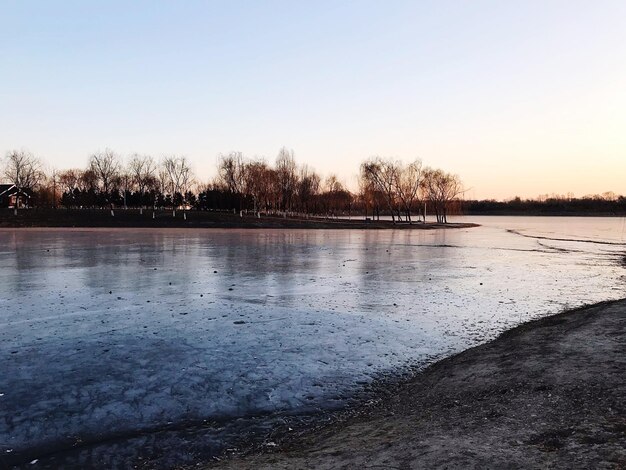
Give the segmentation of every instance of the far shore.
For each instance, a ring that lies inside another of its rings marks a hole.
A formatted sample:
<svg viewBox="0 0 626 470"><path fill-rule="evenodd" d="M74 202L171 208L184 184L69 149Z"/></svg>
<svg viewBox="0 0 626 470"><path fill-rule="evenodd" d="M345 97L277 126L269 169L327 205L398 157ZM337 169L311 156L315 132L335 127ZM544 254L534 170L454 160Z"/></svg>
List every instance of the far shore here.
<svg viewBox="0 0 626 470"><path fill-rule="evenodd" d="M386 390L376 402L357 408L327 424L303 431L276 435L254 450L228 456L200 468L241 469L279 469L444 468L448 469L493 468L626 468L626 299L578 309L527 323L504 333L495 340L436 363L412 379Z"/></svg>
<svg viewBox="0 0 626 470"><path fill-rule="evenodd" d="M361 216L348 220L344 218L260 216L249 213L216 212L208 211L176 211L175 217L172 210L154 210L154 219L152 209L144 210L142 215L138 209L115 209L112 216L110 210L96 209L61 209L19 209L17 216L9 209L0 209L0 228L26 228L30 227L69 228L192 228L283 229L363 229L382 230L386 229L409 230L467 228L479 226L473 223L442 223L417 221L417 217L411 223L404 221L393 223L387 220L366 220Z"/></svg>

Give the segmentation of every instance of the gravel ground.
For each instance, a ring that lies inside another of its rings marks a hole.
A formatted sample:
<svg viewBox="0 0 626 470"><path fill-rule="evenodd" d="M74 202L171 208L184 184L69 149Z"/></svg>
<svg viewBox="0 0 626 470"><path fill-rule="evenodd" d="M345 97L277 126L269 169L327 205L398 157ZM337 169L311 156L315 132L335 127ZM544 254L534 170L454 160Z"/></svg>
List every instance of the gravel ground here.
<svg viewBox="0 0 626 470"><path fill-rule="evenodd" d="M271 450L247 455L232 455L225 460L208 464L208 468L240 469L349 468L386 468L390 469L429 468L465 469L472 468L626 468L626 300L579 309L525 324L501 335L498 339L435 364L409 382L401 385L375 404L355 411L327 426L265 446Z"/></svg>

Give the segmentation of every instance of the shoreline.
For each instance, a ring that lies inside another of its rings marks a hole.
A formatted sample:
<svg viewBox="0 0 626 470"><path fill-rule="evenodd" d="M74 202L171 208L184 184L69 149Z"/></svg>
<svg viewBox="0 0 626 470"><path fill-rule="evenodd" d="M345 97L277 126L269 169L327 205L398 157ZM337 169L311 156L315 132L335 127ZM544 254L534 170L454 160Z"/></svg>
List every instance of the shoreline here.
<svg viewBox="0 0 626 470"><path fill-rule="evenodd" d="M549 466L559 468L622 468L626 463L626 383L622 380L626 369L626 299L596 303L528 322L504 332L494 340L433 363L408 381L392 385L375 403L350 409L329 422L292 436L286 433L254 449L227 455L220 461L207 462L203 468L245 469L260 468L460 468L532 468Z"/></svg>
<svg viewBox="0 0 626 470"><path fill-rule="evenodd" d="M183 215L183 211L177 211L175 218L170 210L157 210L153 219L151 210L146 210L141 215L138 209L115 209L114 216L110 216L110 211L101 209L52 209L48 210L28 209L21 209L16 217L9 209L2 209L0 213L0 229L27 228L144 228L148 229L163 228L188 228L205 229L212 228L235 229L315 229L320 230L333 229L388 230L418 230L468 228L477 227L474 223L401 222L394 224L390 221L383 220L343 219L326 219L319 217L304 218L296 217L263 216L259 218L249 214L242 216L228 212L185 211L186 220Z"/></svg>

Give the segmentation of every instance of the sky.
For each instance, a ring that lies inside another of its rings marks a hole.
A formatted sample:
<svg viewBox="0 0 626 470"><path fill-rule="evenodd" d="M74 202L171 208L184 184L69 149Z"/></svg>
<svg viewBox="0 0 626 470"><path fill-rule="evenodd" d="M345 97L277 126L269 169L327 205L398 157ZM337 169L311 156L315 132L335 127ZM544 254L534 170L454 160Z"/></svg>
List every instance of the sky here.
<svg viewBox="0 0 626 470"><path fill-rule="evenodd" d="M109 147L125 157L135 152L154 156L185 155L190 159L199 180L208 180L215 174L218 154L236 151L273 162L281 146L293 149L298 163L307 163L323 175L333 173L354 189L360 162L376 155L410 162L419 157L425 164L458 174L467 189L466 198L534 197L546 193L585 195L610 191L626 195L626 1L614 1L446 1L339 0L325 1L58 1L0 0L0 153L25 148L44 160L49 168L85 167L90 154Z"/></svg>

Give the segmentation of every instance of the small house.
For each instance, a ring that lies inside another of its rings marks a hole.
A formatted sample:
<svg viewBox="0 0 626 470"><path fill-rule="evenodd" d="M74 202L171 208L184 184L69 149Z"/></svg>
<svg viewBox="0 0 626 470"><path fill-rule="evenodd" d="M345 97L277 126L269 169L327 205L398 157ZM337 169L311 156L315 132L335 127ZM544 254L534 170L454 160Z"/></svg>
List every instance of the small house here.
<svg viewBox="0 0 626 470"><path fill-rule="evenodd" d="M19 190L14 184L0 184L0 208L25 208L29 207L31 198L30 190Z"/></svg>

